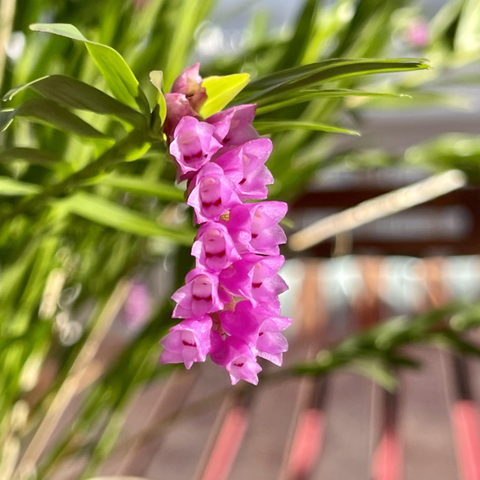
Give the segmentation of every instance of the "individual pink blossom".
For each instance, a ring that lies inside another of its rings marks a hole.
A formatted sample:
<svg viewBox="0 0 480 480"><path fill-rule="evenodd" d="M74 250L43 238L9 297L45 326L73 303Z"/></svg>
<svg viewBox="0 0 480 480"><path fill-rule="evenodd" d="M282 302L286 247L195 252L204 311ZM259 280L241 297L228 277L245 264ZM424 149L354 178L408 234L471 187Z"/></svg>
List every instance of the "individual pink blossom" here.
<svg viewBox="0 0 480 480"><path fill-rule="evenodd" d="M249 301L241 301L236 304L234 311L225 311L220 314L221 324L224 331L232 337L240 339L248 345L256 355L266 359L279 366L282 364L282 354L288 350L288 344L285 338L280 332L286 329L292 323L290 318L273 314L269 310L262 308L254 308Z"/></svg>
<svg viewBox="0 0 480 480"><path fill-rule="evenodd" d="M207 222L200 227L196 240L192 247L192 255L197 258L197 266L201 266L213 272L219 273L224 269L228 267L234 262L241 258L236 249L226 227L220 223L212 222Z"/></svg>
<svg viewBox="0 0 480 480"><path fill-rule="evenodd" d="M188 197L187 204L194 207L197 223L203 223L209 220L218 221L222 215L236 205L240 205L241 201L235 191L235 185L230 179L225 176L221 167L213 163L208 163L199 172L196 176Z"/></svg>
<svg viewBox="0 0 480 480"><path fill-rule="evenodd" d="M243 341L238 338L232 336L225 339L222 343L220 348L211 352L210 356L213 361L227 370L230 375L232 385L235 385L240 380L244 380L255 385L258 385L258 374L262 369L258 364L254 353L250 347Z"/></svg>
<svg viewBox="0 0 480 480"><path fill-rule="evenodd" d="M286 236L283 230L278 224L286 214L288 207L286 203L277 201L266 201L259 203L244 204L236 206L230 210L228 220L222 220L235 243L236 248L241 254L247 251L267 255L279 255L279 244L286 243Z"/></svg>
<svg viewBox="0 0 480 480"><path fill-rule="evenodd" d="M254 307L260 304L266 305L273 310L280 310L280 304L277 296L289 289L278 273L285 260L283 256L262 256L249 253L245 253L240 260L232 264L231 268L224 269L219 276L220 283L224 289L234 296L242 297L250 301Z"/></svg>
<svg viewBox="0 0 480 480"><path fill-rule="evenodd" d="M200 118L200 115L193 109L185 95L174 93L165 94L165 98L167 109L167 113L163 127L163 131L167 136L169 143L174 140L174 133L177 126L181 119L185 117L189 117Z"/></svg>
<svg viewBox="0 0 480 480"><path fill-rule="evenodd" d="M225 149L233 148L253 139L259 138L259 134L252 125L255 115L256 105L253 104L230 107L232 108L216 113L205 120L214 126L216 138L223 144Z"/></svg>
<svg viewBox="0 0 480 480"><path fill-rule="evenodd" d="M174 139L170 145L170 154L175 158L177 166L179 170L179 179L183 180L190 177L195 173L210 160L214 153L220 149L222 145L213 137L214 127L204 122L200 122L195 118L188 116L181 119L175 130Z"/></svg>
<svg viewBox="0 0 480 480"><path fill-rule="evenodd" d="M203 362L210 351L210 337L212 325L212 320L210 316L206 315L195 319L188 319L184 320L170 329L170 332L159 342L164 348L160 359L160 363L185 363L186 368L190 369L194 362Z"/></svg>
<svg viewBox="0 0 480 480"><path fill-rule="evenodd" d="M264 138L259 138L248 142L236 148L226 152L215 160L215 163L221 166L227 176L233 179L240 178L236 186L238 196L242 201L252 199L261 200L266 198L268 194L268 190L266 185L272 184L274 180L272 175L265 164L272 150L272 144L271 140Z"/></svg>
<svg viewBox="0 0 480 480"><path fill-rule="evenodd" d="M200 112L201 108L207 99L206 89L202 85L203 80L199 73L200 63L194 65L186 68L182 73L174 82L171 91L173 93L183 94L187 99L192 108L196 112Z"/></svg>
<svg viewBox="0 0 480 480"><path fill-rule="evenodd" d="M177 290L171 297L177 304L173 312L173 318L194 318L204 316L205 314L219 311L230 301L230 297L222 290L219 291L218 276L200 268L196 268L187 274L186 279L186 285Z"/></svg>

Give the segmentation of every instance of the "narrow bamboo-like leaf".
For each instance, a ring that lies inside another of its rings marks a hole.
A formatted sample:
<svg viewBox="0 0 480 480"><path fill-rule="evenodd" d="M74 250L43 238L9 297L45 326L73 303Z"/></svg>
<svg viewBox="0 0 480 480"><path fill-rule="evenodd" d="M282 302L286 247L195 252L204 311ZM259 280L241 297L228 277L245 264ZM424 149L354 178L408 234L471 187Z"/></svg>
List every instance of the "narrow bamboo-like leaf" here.
<svg viewBox="0 0 480 480"><path fill-rule="evenodd" d="M156 181L156 182L148 181L138 177L128 176L116 176L113 175L104 177L97 183L115 188L121 190L140 195L154 196L163 200L178 202L182 202L185 201L184 192L169 183Z"/></svg>
<svg viewBox="0 0 480 480"><path fill-rule="evenodd" d="M323 61L291 68L266 75L249 83L245 88L241 95L242 96L265 89L303 78L321 69L333 65L345 63L346 59L330 59Z"/></svg>
<svg viewBox="0 0 480 480"><path fill-rule="evenodd" d="M275 70L281 70L301 63L302 58L310 40L317 20L317 11L319 6L320 0L307 0L303 3L303 7L301 10L294 29L294 35L288 43L284 54L277 65Z"/></svg>
<svg viewBox="0 0 480 480"><path fill-rule="evenodd" d="M91 111L99 114L112 115L124 120L138 128L145 128L146 124L144 117L138 111L111 97L100 90L89 85L74 78L63 75L51 75L12 89L3 98L4 101L11 100L16 94L27 89L32 89L49 99L67 107L77 109Z"/></svg>
<svg viewBox="0 0 480 480"><path fill-rule="evenodd" d="M14 160L22 160L32 164L36 164L49 166L59 161L60 160L48 153L37 150L37 149L21 147L16 147L0 152L0 162L5 163Z"/></svg>
<svg viewBox="0 0 480 480"><path fill-rule="evenodd" d="M296 92L296 94L285 100L276 102L270 97L266 99L262 102L262 106L259 106L256 111L257 116L289 106L310 101L319 98L338 98L354 96L365 97L384 97L397 98L401 97L412 98L408 95L389 93L365 92L359 90L339 89L334 89L330 90L324 89L307 89Z"/></svg>
<svg viewBox="0 0 480 480"><path fill-rule="evenodd" d="M278 132L288 130L303 130L320 131L334 133L339 133L351 135L360 135L358 132L351 130L324 124L311 122L293 121L258 121L253 124L260 134L265 134Z"/></svg>
<svg viewBox="0 0 480 480"><path fill-rule="evenodd" d="M398 381L394 374L389 369L387 366L378 361L372 360L362 360L358 359L352 362L352 369L360 374L369 378L377 383L387 390L390 391L395 391L398 386Z"/></svg>
<svg viewBox="0 0 480 480"><path fill-rule="evenodd" d="M143 92L139 87L139 83L135 76L121 55L115 50L108 46L88 40L75 26L68 24L33 24L29 28L34 31L49 33L69 38L73 40L80 41L84 43L89 53L104 77L106 83L112 92L113 96L122 102L132 107L138 105L144 114L149 110L148 103Z"/></svg>
<svg viewBox="0 0 480 480"><path fill-rule="evenodd" d="M205 78L202 84L206 89L208 97L200 112L202 116L206 118L220 111L237 96L240 91L248 84L251 75L244 73L225 76L213 76Z"/></svg>
<svg viewBox="0 0 480 480"><path fill-rule="evenodd" d="M75 214L94 222L122 231L145 237L163 237L184 245L191 245L195 233L185 228L180 231L166 226L161 225L139 213L117 204L99 196L83 192L79 192L65 200L58 202L58 206L70 213Z"/></svg>
<svg viewBox="0 0 480 480"><path fill-rule="evenodd" d="M109 138L108 136L94 128L79 117L57 103L47 99L41 98L34 98L25 102L13 110L6 110L0 111L0 130L5 130L16 116L28 118L34 121L56 127L67 132L74 133L81 136L93 138Z"/></svg>
<svg viewBox="0 0 480 480"><path fill-rule="evenodd" d="M360 60L346 60L333 62L329 64L322 62L318 64L312 64L308 70L301 67L290 69L289 80L285 81L275 82L274 77L271 80L272 85L266 88L259 88L253 81L250 89L246 89L236 100L236 102L247 103L265 98L315 86L349 77L392 72L409 71L429 68L425 61L416 59L389 59L385 60L367 59ZM280 78L286 75L280 72ZM293 73L297 70L297 74Z"/></svg>
<svg viewBox="0 0 480 480"><path fill-rule="evenodd" d="M0 195L5 196L10 196L27 195L37 193L40 191L40 187L36 185L19 181L9 177L1 176L0 179Z"/></svg>
<svg viewBox="0 0 480 480"><path fill-rule="evenodd" d="M163 92L163 71L151 71L150 74L150 80L153 85L157 88L158 92L158 96L157 103L159 107L159 112L158 112L160 119L160 126L162 126L165 120L167 112L167 107L165 99Z"/></svg>
<svg viewBox="0 0 480 480"><path fill-rule="evenodd" d="M17 114L17 110L11 109L7 109L9 110L0 110L0 131L3 131L8 128L8 127L14 119Z"/></svg>

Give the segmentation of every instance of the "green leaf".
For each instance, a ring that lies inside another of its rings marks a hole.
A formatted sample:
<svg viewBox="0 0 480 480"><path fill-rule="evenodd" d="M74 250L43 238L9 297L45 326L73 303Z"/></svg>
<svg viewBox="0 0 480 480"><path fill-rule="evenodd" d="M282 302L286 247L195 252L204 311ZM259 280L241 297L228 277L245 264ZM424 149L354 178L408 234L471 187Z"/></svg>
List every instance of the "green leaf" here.
<svg viewBox="0 0 480 480"><path fill-rule="evenodd" d="M163 92L163 71L151 71L150 74L150 80L153 85L157 88L158 92L158 96L157 103L159 107L159 111L158 113L160 120L160 126L162 126L165 120L167 112L167 107L165 99Z"/></svg>
<svg viewBox="0 0 480 480"><path fill-rule="evenodd" d="M329 59L320 62L304 65L283 70L270 74L264 76L258 79L253 81L246 86L241 96L242 96L265 89L276 86L303 78L318 71L323 68L333 65L341 64L345 62L345 59Z"/></svg>
<svg viewBox="0 0 480 480"><path fill-rule="evenodd" d="M92 58L104 77L106 83L112 92L113 96L125 104L133 107L137 105L144 114L149 112L148 102L143 92L139 87L139 83L135 76L121 55L115 50L108 46L88 40L75 26L68 24L32 24L29 28L34 31L49 33L69 38L74 40L83 42Z"/></svg>
<svg viewBox="0 0 480 480"><path fill-rule="evenodd" d="M63 75L51 75L12 89L3 97L3 101L11 100L16 94L27 89L32 89L47 98L69 108L91 111L95 113L107 115L113 115L126 121L137 128L145 128L146 124L144 117L138 111L131 108L99 90L89 85L74 78Z"/></svg>
<svg viewBox="0 0 480 480"><path fill-rule="evenodd" d="M119 176L111 175L102 178L96 183L112 187L121 190L140 195L153 196L163 200L178 202L185 202L184 192L183 191L168 183L164 182L154 182L142 179L142 178L131 176Z"/></svg>
<svg viewBox="0 0 480 480"><path fill-rule="evenodd" d="M351 130L333 126L319 123L298 121L270 121L257 121L253 124L260 134L265 134L278 132L288 130L303 130L320 131L334 133L339 133L351 135L360 135L358 132Z"/></svg>
<svg viewBox="0 0 480 480"><path fill-rule="evenodd" d="M48 153L43 152L36 149L21 147L16 147L0 152L0 162L5 163L14 160L22 160L32 164L35 164L49 166L61 160Z"/></svg>
<svg viewBox="0 0 480 480"><path fill-rule="evenodd" d="M317 13L320 1L321 0L308 0L304 2L303 7L297 20L294 30L294 35L288 43L284 54L277 65L275 70L281 70L292 66L301 63L302 58L308 46L317 21Z"/></svg>
<svg viewBox="0 0 480 480"><path fill-rule="evenodd" d="M144 237L163 237L184 245L191 245L194 237L194 232L185 228L179 230L169 227L161 225L137 212L128 209L99 196L83 192L79 192L64 200L57 202L57 207L66 212L78 215L88 220L125 232Z"/></svg>
<svg viewBox="0 0 480 480"><path fill-rule="evenodd" d="M243 90L250 80L250 75L245 73L224 76L212 76L204 79L202 85L206 90L208 96L207 100L201 109L200 114L205 118L206 118L220 111L238 95L241 90Z"/></svg>
<svg viewBox="0 0 480 480"><path fill-rule="evenodd" d="M27 195L37 193L40 191L40 187L36 185L22 182L11 178L2 176L0 179L0 195L6 196L10 196Z"/></svg>
<svg viewBox="0 0 480 480"><path fill-rule="evenodd" d="M283 94L349 77L381 73L418 70L430 68L422 59L388 59L384 60L368 59L360 60L333 60L290 69L269 76L265 79L261 79L253 82L236 98L236 102L247 103L276 95Z"/></svg>
<svg viewBox="0 0 480 480"><path fill-rule="evenodd" d="M259 106L256 111L257 116L289 106L310 101L319 98L339 98L355 96L362 97L366 97L411 98L411 96L403 94L388 93L366 92L360 90L344 89L312 89L314 88L297 91L294 95L290 95L285 99L281 101L275 101L275 97L273 98L269 97L262 102L258 102L263 106Z"/></svg>
<svg viewBox="0 0 480 480"><path fill-rule="evenodd" d="M387 390L391 392L395 391L398 386L398 380L386 365L379 361L373 360L367 360L357 359L352 362L352 370L374 381Z"/></svg>
<svg viewBox="0 0 480 480"><path fill-rule="evenodd" d="M81 136L93 138L109 138L108 136L94 128L79 117L57 103L47 99L41 98L34 98L25 102L13 110L4 110L0 111L0 131L5 130L10 124L16 116L26 118L43 124L50 125L67 132L71 132Z"/></svg>

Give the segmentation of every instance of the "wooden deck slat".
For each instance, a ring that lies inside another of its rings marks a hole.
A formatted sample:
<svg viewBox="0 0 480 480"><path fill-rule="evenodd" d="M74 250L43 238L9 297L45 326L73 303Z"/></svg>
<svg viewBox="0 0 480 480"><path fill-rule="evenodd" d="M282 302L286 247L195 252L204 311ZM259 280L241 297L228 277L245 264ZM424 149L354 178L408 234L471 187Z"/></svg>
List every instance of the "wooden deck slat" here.
<svg viewBox="0 0 480 480"><path fill-rule="evenodd" d="M318 468L313 478L317 480L368 479L370 467L370 437L372 382L362 377L349 373L338 373L331 376L329 388L325 404L325 416L326 422L323 449Z"/></svg>
<svg viewBox="0 0 480 480"><path fill-rule="evenodd" d="M405 472L405 480L454 480L459 479L450 413L451 400L446 395L444 373L442 363L447 363L444 353L435 348L408 348L406 353L421 362L423 367L421 371L406 371L402 373L402 379L401 416L400 429L404 444ZM449 385L453 387L451 381Z"/></svg>

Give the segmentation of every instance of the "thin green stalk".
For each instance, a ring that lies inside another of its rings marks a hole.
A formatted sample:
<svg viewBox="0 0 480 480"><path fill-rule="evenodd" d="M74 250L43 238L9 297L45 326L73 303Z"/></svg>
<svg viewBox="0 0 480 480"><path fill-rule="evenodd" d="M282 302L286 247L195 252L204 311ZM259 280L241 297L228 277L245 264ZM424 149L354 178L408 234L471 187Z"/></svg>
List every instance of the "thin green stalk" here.
<svg viewBox="0 0 480 480"><path fill-rule="evenodd" d="M2 87L7 55L7 47L12 30L16 6L16 0L1 0L0 3L0 92Z"/></svg>
<svg viewBox="0 0 480 480"><path fill-rule="evenodd" d="M130 283L126 280L121 280L100 314L94 327L72 366L66 379L63 383L52 402L43 420L26 450L12 478L18 478L27 472L33 472L38 461L47 443L65 410L76 393L86 370L94 358L102 341L109 330L111 325L116 317L126 298L130 289Z"/></svg>

